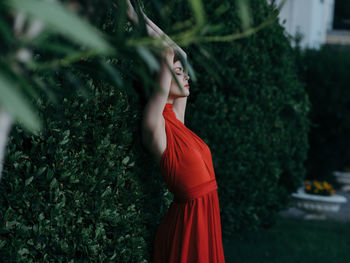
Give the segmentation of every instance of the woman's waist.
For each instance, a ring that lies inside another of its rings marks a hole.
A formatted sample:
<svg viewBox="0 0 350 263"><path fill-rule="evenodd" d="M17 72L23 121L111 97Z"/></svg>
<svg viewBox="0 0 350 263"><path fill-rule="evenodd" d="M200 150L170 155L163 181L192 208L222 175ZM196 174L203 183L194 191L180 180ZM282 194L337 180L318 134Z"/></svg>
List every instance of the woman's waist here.
<svg viewBox="0 0 350 263"><path fill-rule="evenodd" d="M213 191L217 190L218 187L217 184L215 176L213 179L207 181L197 185L191 188L185 187L176 187L173 192L174 196L174 202L186 202L195 199Z"/></svg>

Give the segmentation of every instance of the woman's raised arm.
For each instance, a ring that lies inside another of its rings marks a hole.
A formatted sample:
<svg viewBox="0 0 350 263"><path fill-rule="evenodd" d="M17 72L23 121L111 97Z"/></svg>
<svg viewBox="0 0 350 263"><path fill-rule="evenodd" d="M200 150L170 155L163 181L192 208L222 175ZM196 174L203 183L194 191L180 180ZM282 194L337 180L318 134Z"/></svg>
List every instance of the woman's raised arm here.
<svg viewBox="0 0 350 263"><path fill-rule="evenodd" d="M163 37L168 44L174 48L174 50L178 52L185 60L187 59L187 55L183 49L182 49L174 42L155 24L149 19L145 13L141 10L141 12L145 20L147 29L149 35L157 37ZM173 108L178 114L180 119L184 124L184 119L187 100L187 97L174 99ZM133 7L130 2L130 0L126 0L128 1L129 11L128 9L130 19L131 19L136 23L138 23L138 17Z"/></svg>
<svg viewBox="0 0 350 263"><path fill-rule="evenodd" d="M174 57L174 50L165 39L163 42L165 47L166 47L162 54L160 64L160 70L157 80L160 88L155 90L149 99L144 109L142 123L142 140L147 149L153 153L159 164L162 154L166 148L166 143L165 121L162 114L169 95L172 77L172 69ZM128 16L133 22L138 23L138 16L130 2L130 0L127 0L129 8L128 11ZM160 38L162 37L152 28L146 23L147 31L150 36Z"/></svg>
<svg viewBox="0 0 350 263"><path fill-rule="evenodd" d="M149 35L153 37L156 37L164 39L166 44L164 45L171 47L182 56L186 59L187 59L187 55L185 51L181 48L164 33L157 25L150 20L144 12L140 9L141 12L146 23L146 28ZM139 22L139 19L137 14L130 1L131 0L127 0L128 6L128 15L131 20L136 24L140 23Z"/></svg>
<svg viewBox="0 0 350 263"><path fill-rule="evenodd" d="M184 59L187 59L187 55L183 49L181 48L165 34L162 30L147 17L145 13L141 10L141 12L147 24L160 36L165 38L165 39L174 49L176 51L184 57Z"/></svg>

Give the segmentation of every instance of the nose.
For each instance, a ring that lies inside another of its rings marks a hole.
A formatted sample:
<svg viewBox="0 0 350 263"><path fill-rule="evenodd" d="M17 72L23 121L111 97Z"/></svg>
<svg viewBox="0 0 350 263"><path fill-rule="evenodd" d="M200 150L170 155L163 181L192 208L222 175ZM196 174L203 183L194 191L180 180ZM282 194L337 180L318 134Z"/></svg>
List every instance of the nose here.
<svg viewBox="0 0 350 263"><path fill-rule="evenodd" d="M186 81L190 79L189 75L185 73L184 78Z"/></svg>

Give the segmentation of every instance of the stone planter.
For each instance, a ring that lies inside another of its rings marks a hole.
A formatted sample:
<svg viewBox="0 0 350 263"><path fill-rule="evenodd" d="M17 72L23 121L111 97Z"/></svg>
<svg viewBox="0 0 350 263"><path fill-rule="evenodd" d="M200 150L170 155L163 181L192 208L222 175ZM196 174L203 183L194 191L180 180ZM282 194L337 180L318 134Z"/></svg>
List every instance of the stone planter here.
<svg viewBox="0 0 350 263"><path fill-rule="evenodd" d="M343 196L335 194L329 196L315 195L306 193L303 188L299 188L297 192L292 194L292 196L295 201L295 206L300 209L306 212L305 219L325 219L327 214L337 212L340 210L340 205L347 202L347 199Z"/></svg>
<svg viewBox="0 0 350 263"><path fill-rule="evenodd" d="M334 171L333 174L336 178L337 182L340 182L338 183L342 184L342 191L350 191L350 172L348 172Z"/></svg>

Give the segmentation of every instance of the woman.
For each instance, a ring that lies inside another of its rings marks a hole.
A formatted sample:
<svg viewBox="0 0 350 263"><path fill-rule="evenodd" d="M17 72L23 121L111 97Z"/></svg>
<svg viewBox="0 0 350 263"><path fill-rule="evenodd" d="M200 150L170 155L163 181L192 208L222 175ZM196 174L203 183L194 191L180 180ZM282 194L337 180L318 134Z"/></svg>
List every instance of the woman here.
<svg viewBox="0 0 350 263"><path fill-rule="evenodd" d="M221 225L217 187L210 149L199 137L185 126L184 121L187 98L190 94L188 81L189 77L178 57L174 53L173 46L177 53L186 59L187 55L181 48L176 45L142 12L145 19L148 35L155 37L162 38L167 49L163 54L161 61L161 68L158 79L159 89L154 91L145 107L143 119L143 143L152 154L160 166L160 170L169 190L174 194L174 199L159 226L155 236L153 248L153 263L221 263L225 262L222 243ZM129 0L128 17L137 24L138 18ZM180 85L178 86L169 69L169 64Z"/></svg>

